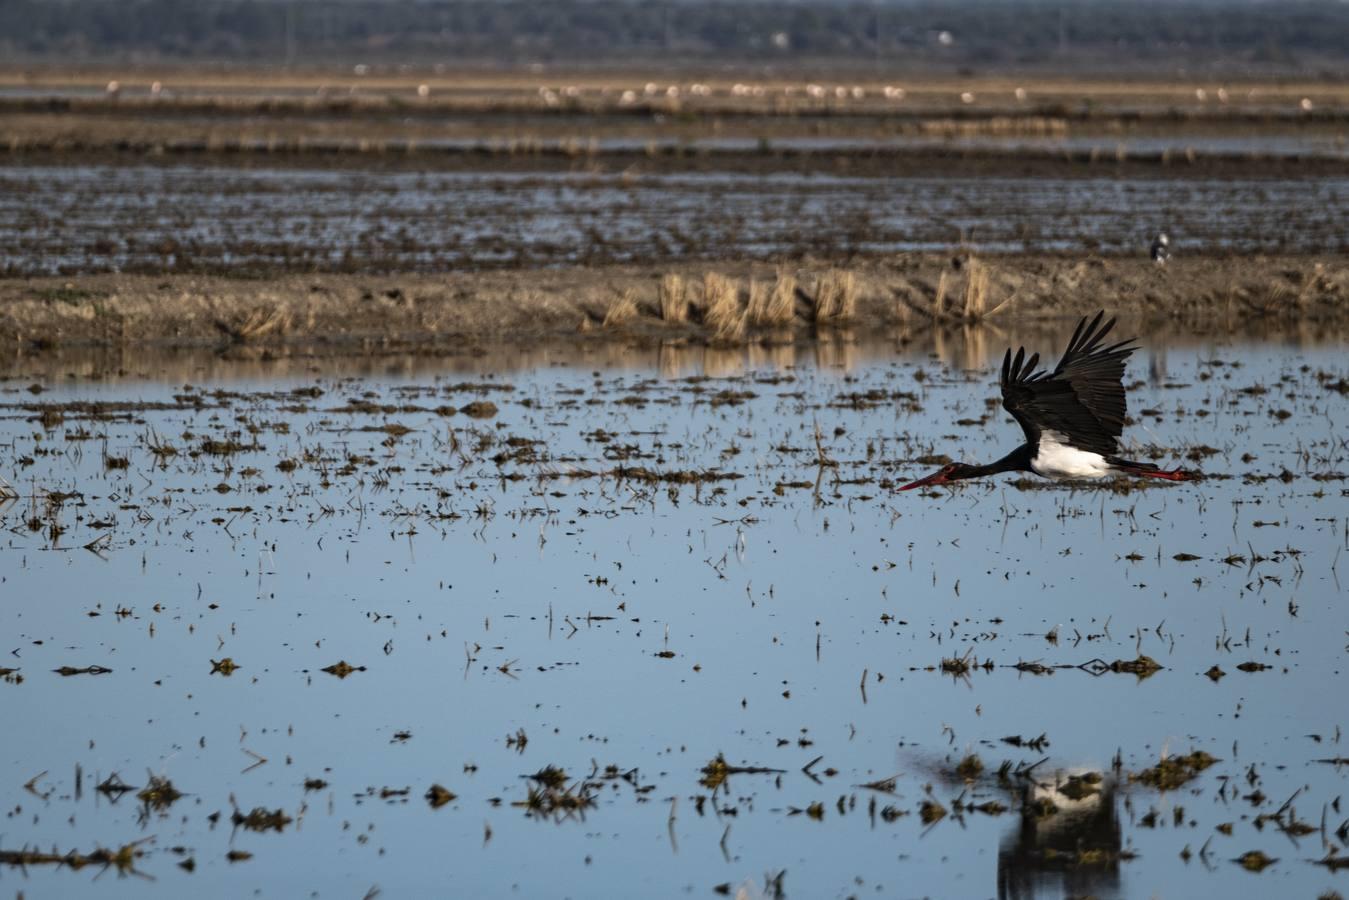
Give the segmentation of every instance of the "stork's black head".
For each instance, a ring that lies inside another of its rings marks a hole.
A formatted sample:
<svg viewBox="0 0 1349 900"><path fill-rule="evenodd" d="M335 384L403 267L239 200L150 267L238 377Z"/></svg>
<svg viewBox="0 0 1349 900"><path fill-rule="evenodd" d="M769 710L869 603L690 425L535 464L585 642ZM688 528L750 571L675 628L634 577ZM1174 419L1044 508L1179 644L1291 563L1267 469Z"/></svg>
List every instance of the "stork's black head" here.
<svg viewBox="0 0 1349 900"><path fill-rule="evenodd" d="M935 473L899 488L898 490L903 491L926 486L945 484L951 482L978 476L984 473L984 468L959 462L953 462L945 465Z"/></svg>

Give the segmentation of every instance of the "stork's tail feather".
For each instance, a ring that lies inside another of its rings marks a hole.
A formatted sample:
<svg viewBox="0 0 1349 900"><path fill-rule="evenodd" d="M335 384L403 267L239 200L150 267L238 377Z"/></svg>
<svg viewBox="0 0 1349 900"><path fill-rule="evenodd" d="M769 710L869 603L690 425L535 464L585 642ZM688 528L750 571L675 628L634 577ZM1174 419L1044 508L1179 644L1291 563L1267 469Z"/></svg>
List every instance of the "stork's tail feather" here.
<svg viewBox="0 0 1349 900"><path fill-rule="evenodd" d="M1164 470L1154 464L1117 458L1109 458L1109 462L1114 469L1122 473L1136 476L1157 478L1176 482L1196 480L1203 476L1198 473L1182 469Z"/></svg>

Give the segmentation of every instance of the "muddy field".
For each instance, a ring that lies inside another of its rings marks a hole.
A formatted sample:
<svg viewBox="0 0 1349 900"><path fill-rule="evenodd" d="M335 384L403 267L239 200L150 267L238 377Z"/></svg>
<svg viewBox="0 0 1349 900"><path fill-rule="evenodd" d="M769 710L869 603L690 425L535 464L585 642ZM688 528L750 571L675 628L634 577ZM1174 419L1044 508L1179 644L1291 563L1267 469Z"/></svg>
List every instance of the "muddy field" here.
<svg viewBox="0 0 1349 900"><path fill-rule="evenodd" d="M823 316L870 328L917 320L1052 315L1110 307L1162 320L1214 314L1226 322L1291 318L1325 323L1342 316L1346 251L1346 96L1334 83L1232 84L977 79L844 83L826 73L774 78L582 72L520 73L198 75L169 71L10 72L0 79L0 312L0 339L21 350L87 343L265 344L378 342L443 346L466 337L534 339L587 332L660 340L795 340L819 322L820 278L848 278L849 303ZM667 317L658 285L673 274L688 285L683 311ZM718 314L706 291L709 276L731 278L735 309ZM772 317L755 308L755 290L771 290L786 278L788 300ZM1172 237L1173 265L1152 267L1146 252L1159 230Z"/></svg>
<svg viewBox="0 0 1349 900"><path fill-rule="evenodd" d="M820 72L776 75L606 72L201 72L92 70L0 71L0 309L0 336L14 343L253 340L389 338L440 341L444 335L557 335L609 324L646 334L661 315L658 282L669 273L689 281L689 310L653 333L662 338L741 339L740 328L705 327L707 273L733 278L744 317L756 284L794 277L793 309L754 325L797 326L815 321L819 277L835 268L856 284L846 318L880 324L914 315L973 320L998 307L1003 316L1086 311L1102 304L1163 318L1199 312L1334 319L1343 305L1348 96L1335 82L1231 83L972 78L893 81ZM1147 248L1159 230L1169 233L1176 260L1164 270L1148 267Z"/></svg>
<svg viewBox="0 0 1349 900"><path fill-rule="evenodd" d="M1339 897L1349 865L1348 757L1341 686L1349 638L1337 564L1349 546L1347 96L1338 83L1233 84L974 79L845 82L826 73L254 72L0 70L0 689L8 738L0 767L0 894L28 897L556 896ZM1079 314L1105 307L1143 345L1127 369L1129 456L1201 473L1196 482L1065 484L1009 477L903 494L897 488L951 460L992 461L1023 439L997 398L996 369L1009 345L1057 356ZM1148 249L1165 229L1173 257L1158 266Z"/></svg>
<svg viewBox="0 0 1349 900"><path fill-rule="evenodd" d="M1237 178L915 176L759 175L713 172L666 175L559 173L435 173L407 171L140 164L12 166L0 173L0 270L9 275L80 274L92 272L203 273L256 276L303 272L407 273L711 260L797 260L808 257L843 261L925 251L1127 256L1143 260L1157 230L1171 233L1177 255L1296 254L1341 258L1349 251L1349 177Z"/></svg>
<svg viewBox="0 0 1349 900"><path fill-rule="evenodd" d="M820 66L738 67L731 62L714 68L541 66L492 70L484 67L333 67L252 69L161 65L0 67L0 98L9 110L76 112L108 117L132 110L171 118L183 111L222 114L241 113L292 119L337 112L360 118L407 118L536 113L560 122L582 115L625 115L638 123L656 113L786 120L859 116L900 124L910 117L947 116L969 121L997 114L1016 116L1047 114L1085 123L1147 120L1212 124L1223 120L1328 122L1343 121L1349 90L1338 80L1322 77L1264 79L1197 74L1189 78L1017 75L930 75Z"/></svg>
<svg viewBox="0 0 1349 900"><path fill-rule="evenodd" d="M1105 306L1146 328L1200 335L1331 337L1342 333L1348 308L1349 270L1341 257L1199 257L1160 267L1145 260L1058 256L984 256L919 254L834 266L824 263L619 266L429 274L287 276L257 279L199 276L94 275L0 280L0 345L15 362L82 348L210 348L225 354L336 356L375 353L459 354L509 340L529 346L574 342L656 347L772 348L842 333L891 333L909 341L931 332L950 333L987 321L996 335L1012 325L1024 329Z"/></svg>
<svg viewBox="0 0 1349 900"><path fill-rule="evenodd" d="M537 72L438 71L334 71L209 72L162 69L0 69L0 159L112 162L168 158L217 164L236 156L281 165L399 166L420 171L569 171L651 174L708 171L886 174L1118 175L1151 173L1156 177L1346 175L1349 92L1333 80L1231 82L970 77L901 79L823 70L756 72L584 71L541 67Z"/></svg>

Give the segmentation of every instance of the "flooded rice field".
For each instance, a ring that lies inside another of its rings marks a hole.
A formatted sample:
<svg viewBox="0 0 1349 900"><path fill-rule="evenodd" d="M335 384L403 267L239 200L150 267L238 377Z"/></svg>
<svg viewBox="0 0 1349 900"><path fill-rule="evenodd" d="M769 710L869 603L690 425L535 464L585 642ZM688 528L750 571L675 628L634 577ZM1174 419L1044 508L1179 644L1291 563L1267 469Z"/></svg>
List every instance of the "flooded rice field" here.
<svg viewBox="0 0 1349 900"><path fill-rule="evenodd" d="M149 355L96 379L13 371L0 384L0 471L18 496L0 503L0 689L9 741L0 765L0 892L36 897L555 896L830 897L1307 896L1346 889L1349 756L1342 690L1349 636L1338 567L1349 539L1344 462L1349 373L1344 344L1185 341L1147 334L1128 371L1131 456L1204 471L1202 482L1068 487L1008 478L916 495L895 490L945 459L994 460L1022 438L998 402L994 371L1005 345L1033 337L1009 328L860 343L842 332L811 346L650 349L610 367L597 355L404 363L371 359L345 374L256 363L233 374L215 358L160 369ZM266 219L249 192L294 202L268 172L252 172L229 203ZM104 173L134 206L136 179L208 178L190 169ZM1068 328L1032 339L1049 356Z"/></svg>
<svg viewBox="0 0 1349 900"><path fill-rule="evenodd" d="M852 177L822 174L409 172L389 169L136 165L15 165L0 172L0 273L26 275L127 271L265 273L288 271L427 272L449 269L817 255L828 257L946 249L965 240L989 252L1070 252L1141 253L1158 229L1170 232L1176 252L1304 253L1342 252L1349 229L1349 181L1342 177L1306 178L1204 177Z"/></svg>

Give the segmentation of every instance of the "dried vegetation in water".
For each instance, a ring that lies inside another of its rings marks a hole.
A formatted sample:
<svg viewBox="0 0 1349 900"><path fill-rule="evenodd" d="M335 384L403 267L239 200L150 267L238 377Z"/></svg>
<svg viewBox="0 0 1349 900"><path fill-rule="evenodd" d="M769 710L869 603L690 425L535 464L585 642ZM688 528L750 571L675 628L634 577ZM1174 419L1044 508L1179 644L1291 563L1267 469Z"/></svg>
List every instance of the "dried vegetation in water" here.
<svg viewBox="0 0 1349 900"><path fill-rule="evenodd" d="M681 336L650 352L666 372L588 366L565 375L308 378L266 388L175 383L154 401L52 399L16 380L0 406L15 426L0 455L21 495L0 505L7 536L31 558L160 565L170 534L187 550L250 547L243 594L206 578L184 591L93 598L64 613L84 627L169 636L182 653L195 696L246 696L295 688L337 710L331 759L282 755L286 729L243 722L190 751L210 760L226 745L225 783L194 782L187 800L166 774L129 786L115 773L76 780L108 810L130 792L137 824L181 821L196 843L172 858L275 862L282 839L321 816L357 822L357 810L387 815L365 840L393 855L412 812L445 823L470 815L474 833L521 827L610 833L652 820L672 844L713 826L731 857L743 829L821 830L858 819L887 840L920 841L927 828L1005 842L1000 865L1015 873L1110 872L1135 863L1138 845L1218 823L1197 861L1237 860L1262 836L1325 837L1325 850L1296 854L1265 846L1275 870L1340 871L1349 833L1339 834L1332 794L1278 804L1275 767L1214 758L1224 744L1195 727L1194 752L1157 759L1151 735L1109 730L1122 759L1069 768L1062 728L1095 728L1097 696L1128 696L1131 703L1285 683L1310 663L1288 650L1279 628L1251 631L1252 620L1301 627L1315 593L1301 585L1317 556L1289 501L1330 509L1344 480L1335 445L1311 437L1295 452L1180 439L1223 410L1249 426L1342 401L1339 371L1296 370L1261 378L1207 356L1191 370L1132 385L1131 409L1153 429L1149 458L1199 456L1215 477L1202 485L1131 488L990 481L914 498L894 492L918 468L1020 439L986 382L987 335L949 329L939 354L861 366L844 328L813 347L705 346ZM561 693L542 711L524 704L488 736L463 731L464 758L404 757L462 722L446 723L442 690L519 698L550 679L591 672L611 656L677 692L714 685L698 702L721 705L749 727L688 736L621 766L597 760L609 736L592 727L592 701ZM1191 611L1222 589L1224 606L1202 634L1122 608L1028 613L1026 569L1075 566L1082 554L1142 597L1181 586ZM121 643L25 643L20 659L0 669L0 688L135 691L149 665ZM518 559L510 550L526 539L529 557L586 547L559 590L461 601ZM808 321L812 304L786 277L735 285L734 313L752 329L771 324L778 293ZM1211 519L1223 490L1246 488L1231 539L1174 530L1163 517L1202 504ZM372 738L390 769L389 784L355 782L342 754L373 741L347 724L373 705L387 721ZM894 724L892 709L932 691L962 698L948 725L930 718ZM843 668L849 696L826 698L832 728L792 711ZM300 572L326 585L322 603L277 588L294 571L295 534L314 556ZM378 587L348 587L345 557L375 546ZM803 545L820 554L790 561L829 589L808 598L776 572ZM17 790L57 806L75 791L44 773ZM294 634L257 637L253 613L294 610ZM1306 757L1335 773L1344 762L1329 728ZM0 862L59 865L68 854L9 848ZM390 684L431 689L428 704L381 703ZM1214 795L1249 814L1212 816L1191 797ZM993 698L1026 695L1010 728ZM642 567L644 553L679 573L672 585ZM144 868L176 851L147 844L135 857ZM1045 690L1070 699L1054 709L1031 702ZM769 649L748 667L741 657L755 641ZM385 534L401 555L385 554L370 536ZM1003 544L979 544L984 530L1004 531ZM282 772L261 796L257 773ZM230 790L260 806L225 805ZM79 856L105 865L117 850ZM335 636L331 620L360 623Z"/></svg>
<svg viewBox="0 0 1349 900"><path fill-rule="evenodd" d="M1219 760L1202 750L1197 750L1185 755L1164 757L1158 764L1130 775L1131 780L1163 790L1173 790L1182 786Z"/></svg>

